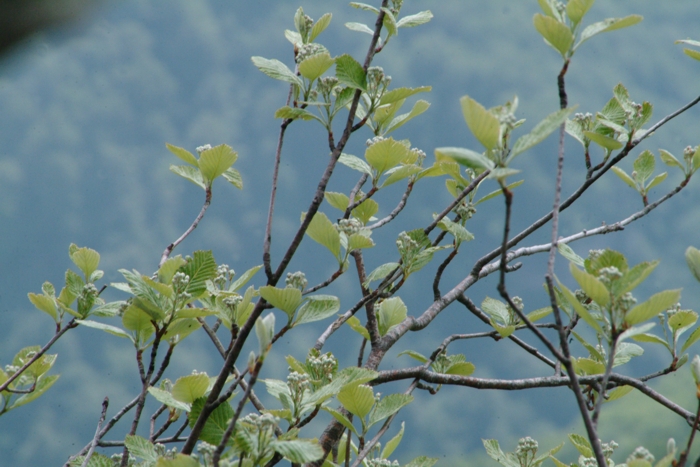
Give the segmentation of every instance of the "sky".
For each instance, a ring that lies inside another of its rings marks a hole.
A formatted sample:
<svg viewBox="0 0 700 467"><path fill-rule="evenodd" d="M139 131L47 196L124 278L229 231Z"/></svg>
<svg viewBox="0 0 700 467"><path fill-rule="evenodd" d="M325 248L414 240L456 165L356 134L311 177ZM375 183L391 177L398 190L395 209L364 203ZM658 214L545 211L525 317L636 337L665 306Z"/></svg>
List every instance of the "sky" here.
<svg viewBox="0 0 700 467"><path fill-rule="evenodd" d="M298 4L280 1L236 3L198 0L106 2L75 26L33 36L0 62L0 263L4 272L0 293L0 351L5 365L22 346L45 343L54 332L50 318L33 308L25 294L39 291L44 280L62 286L71 242L99 250L106 283L121 281L120 268L152 274L165 247L181 234L200 210L203 191L167 170L179 161L165 149L165 142L193 150L204 144L229 144L238 152L244 190L217 181L212 205L200 227L174 252L185 255L199 249L212 249L217 260L241 272L260 263L273 157L279 125L273 113L286 102L287 87L254 69L250 56L272 57L291 65L292 49L284 37ZM461 117L459 97L469 95L489 108L519 96L518 116L530 127L557 108L556 79L562 59L544 43L532 26L537 1L405 1L406 14L430 8L435 19L419 28L403 29L375 59L397 86L432 86L429 111L395 132L432 157L436 146L480 148ZM660 7L655 1L615 2L600 0L591 11L586 22L638 13L646 17L640 25L594 37L575 54L567 76L570 103L579 105L577 111L595 113L611 98L614 85L623 82L634 100L654 103L654 122L696 97L700 63L687 58L673 41L695 35L693 2L683 1ZM77 329L56 344L58 383L40 400L0 418L0 449L13 465L56 465L87 443L93 434L102 399L108 394L114 411L138 389L133 357L126 342L91 329ZM571 394L563 390L516 394L445 388L436 398L423 394L406 410L407 432L402 463L419 454L441 455L464 465L481 459L480 438L498 437L509 449L523 436L576 428ZM571 245L583 257L590 248L615 247L635 262L663 259L641 292L642 298L667 288L683 287L683 303L690 308L700 297L698 286L684 265L683 252L697 241L700 213L692 208L698 190L692 182L686 191L624 231ZM272 253L278 262L322 173L328 151L324 133L314 122L294 122L285 141ZM642 208L641 199L610 172L562 218L562 236L617 221ZM551 208L556 143L551 139L517 159L525 183L515 194L514 230L520 230ZM368 264L373 267L396 258L394 243L398 232L426 225L450 199L442 179L431 179L417 187L404 214L376 235L377 245ZM363 56L369 37L343 27L347 21L373 22L371 15L342 3L313 0L302 5L313 19L332 11L333 22L320 39L333 55ZM504 342L480 342L454 346L476 364L478 376L517 377L543 370ZM446 273L444 284L454 284L466 275L475 259L495 247L502 232L503 207L493 199L466 226L477 236L460 264ZM400 345L386 363L387 368L411 365L406 357L392 358L408 347L428 354L455 326L463 332L486 330L457 307L451 307L419 338ZM686 145L697 145L699 109L691 110L660 130L638 150L664 148L679 157ZM175 378L196 369L216 373L220 364L207 340L194 338L167 377ZM537 256L525 262L528 271L512 277L514 291L534 308L547 305L542 290L544 259ZM320 282L333 271L333 258L307 238L290 270L305 270L310 283ZM269 377L285 372L284 351L303 359L306 345L324 326L301 330L268 365ZM564 192L571 192L585 176L580 145L568 141ZM433 299L421 278L401 294L411 314L419 314ZM328 347L350 363L359 344L351 331L341 333ZM347 192L356 182L356 174L341 166L329 189ZM667 361L651 348L647 358L630 372L638 374L655 371ZM404 189L398 186L379 196L380 215L390 212ZM493 277L469 291L475 303L497 294ZM362 130L352 139L345 152L361 157L371 132ZM331 289L347 305L357 284L348 276ZM684 432L681 420L654 415L657 424ZM667 181L651 194L659 197L681 179L671 171ZM625 409L611 409L610 428L623 424ZM534 236L529 244L547 242L549 231ZM663 386L683 398L679 383ZM117 291L107 289L106 299L124 299ZM433 428L426 434L420 427L427 420ZM558 275L568 274L562 258ZM326 203L321 210L338 217ZM623 407L639 406L640 397ZM620 165L630 173L631 160Z"/></svg>

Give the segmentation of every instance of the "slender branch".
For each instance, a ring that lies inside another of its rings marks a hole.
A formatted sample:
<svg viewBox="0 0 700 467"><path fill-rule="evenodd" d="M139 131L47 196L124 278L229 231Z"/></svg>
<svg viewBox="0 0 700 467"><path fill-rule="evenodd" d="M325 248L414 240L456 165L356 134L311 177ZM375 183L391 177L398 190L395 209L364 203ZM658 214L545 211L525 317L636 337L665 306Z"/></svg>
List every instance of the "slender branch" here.
<svg viewBox="0 0 700 467"><path fill-rule="evenodd" d="M684 467L687 460L688 455L692 446L695 435L698 428L698 423L700 420L700 402L699 400L698 407L696 412L692 430L691 431L686 448L682 452L677 463L674 464L675 467Z"/></svg>
<svg viewBox="0 0 700 467"><path fill-rule="evenodd" d="M410 181L401 199L395 208L391 212L389 215L379 220L373 224L367 227L371 230L378 228L392 221L402 211L406 204L407 200L411 193L414 185L414 181Z"/></svg>
<svg viewBox="0 0 700 467"><path fill-rule="evenodd" d="M100 433L102 424L103 424L106 418L106 414L109 404L109 398L105 397L102 404L102 408L101 415L98 422L95 434L92 440L88 451L81 466L82 467L87 467L90 459L99 440Z"/></svg>
<svg viewBox="0 0 700 467"><path fill-rule="evenodd" d="M460 194L440 213L435 218L432 223L427 226L423 232L427 235L437 226L439 222L453 210L463 199L477 187L480 182L490 174L490 170L486 170L474 179L471 182L468 186L464 188Z"/></svg>
<svg viewBox="0 0 700 467"><path fill-rule="evenodd" d="M26 362L17 370L2 384L0 384L0 392L5 390L18 378L23 374L25 370L45 354L59 338L69 330L78 326L78 324L75 319L73 319L64 327L58 330L50 340Z"/></svg>
<svg viewBox="0 0 700 467"><path fill-rule="evenodd" d="M441 296L439 288L440 281L443 273L446 268L452 261L456 256L458 252L456 244L453 249L450 253L437 268L433 282L432 289L433 287L433 299L438 301Z"/></svg>
<svg viewBox="0 0 700 467"><path fill-rule="evenodd" d="M211 203L212 197L212 192L210 184L206 189L205 201L198 215L190 226L179 238L169 245L167 246L162 255L159 263L159 267L163 265L169 256L176 247L189 236L190 233L196 229Z"/></svg>
<svg viewBox="0 0 700 467"><path fill-rule="evenodd" d="M314 286L303 291L303 295L306 295L312 293L329 285L344 273L343 272L342 267L337 270L327 279L321 283Z"/></svg>
<svg viewBox="0 0 700 467"><path fill-rule="evenodd" d="M349 197L348 206L353 205L355 201L355 197L362 187L366 182L369 176L367 173L363 173L359 180L350 192ZM343 218L348 219L351 214L352 209L346 209Z"/></svg>
<svg viewBox="0 0 700 467"><path fill-rule="evenodd" d="M214 330L211 329L203 318L198 318L197 320L201 325L205 332L210 338L222 358L226 359L226 350L219 339Z"/></svg>
<svg viewBox="0 0 700 467"><path fill-rule="evenodd" d="M666 116L653 125L642 135L637 138L633 139L632 143L635 147L643 140L650 136L658 129L667 123L674 118L688 110L700 102L700 96L699 96L688 103L670 114Z"/></svg>

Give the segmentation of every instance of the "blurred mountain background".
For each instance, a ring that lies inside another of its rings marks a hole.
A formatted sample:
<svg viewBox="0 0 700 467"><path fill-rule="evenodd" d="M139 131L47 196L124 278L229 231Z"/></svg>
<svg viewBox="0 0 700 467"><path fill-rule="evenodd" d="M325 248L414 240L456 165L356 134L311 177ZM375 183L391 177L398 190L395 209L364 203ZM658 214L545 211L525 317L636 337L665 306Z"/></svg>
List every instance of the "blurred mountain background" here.
<svg viewBox="0 0 700 467"><path fill-rule="evenodd" d="M204 198L202 190L169 172L168 166L179 161L165 149L166 142L192 150L201 145L226 143L238 151L244 191L217 182L211 208L197 230L173 253L186 255L197 249L212 249L217 260L241 272L262 262L262 242L279 121L273 120L274 111L285 104L288 87L261 74L249 60L254 55L293 63L293 49L284 37L299 4L290 2L152 1L103 2L72 27L38 32L6 48L0 63L0 352L5 365L22 346L43 344L53 335L53 323L27 301L27 292L39 292L44 280L62 287L70 242L100 251L105 283L121 281L120 268L154 272L163 249L183 232L198 213ZM489 108L519 96L518 118L527 118L523 133L559 106L555 82L562 60L535 32L531 17L540 9L535 1L405 1L404 15L430 8L435 17L428 25L402 31L374 61L393 77L392 87L431 85L431 109L393 134L426 151L430 165L435 146L480 147L463 122L458 100L467 93ZM599 1L585 18L585 23L636 13L646 17L640 25L594 37L575 54L567 76L570 103L593 115L609 100L615 85L622 81L635 101L654 103L653 123L697 96L700 65L684 55L674 40L697 37L695 2ZM54 371L62 377L44 397L0 418L0 451L3 465L59 465L92 439L104 396L110 396L109 417L135 395L140 385L129 342L91 329L74 329L50 351L59 355ZM532 436L547 450L580 428L572 394L564 388L511 393L444 387L436 397L423 392L396 420L406 420L406 433L398 459L403 463L418 455L440 456L443 465L494 465L484 454L480 438L498 438L505 450L513 450L519 437ZM583 257L590 248L612 247L626 254L631 263L662 258L662 262L638 293L641 300L662 289L683 287L683 308L698 308L699 288L686 268L682 253L690 245L699 245L698 187L692 186L625 231L572 244ZM278 262L307 207L329 153L324 134L315 122L294 122L285 142L273 240L273 263ZM615 460L620 463L641 442L662 458L668 436L684 444L689 430L684 421L635 392L604 410L600 434L621 444ZM518 158L524 184L516 190L513 232L521 230L552 207L556 151L554 137ZM643 207L638 195L610 172L562 218L561 235L618 221ZM419 183L400 218L373 236L378 246L367 254L368 269L397 258L394 241L399 231L426 226L450 199L441 177ZM465 341L449 347L476 364L476 376L514 378L550 373L509 342ZM319 38L334 56L348 52L361 61L370 37L344 28L349 21L373 23L373 16L341 2L309 0L300 5L313 19L332 11L333 23ZM499 244L503 220L501 199L482 206L466 227L477 236L443 277L443 291L466 275L474 260ZM408 348L428 354L451 332L479 332L487 329L455 303L421 335L407 336L392 355ZM638 150L664 148L679 157L686 146L697 145L700 110L696 107L661 129ZM180 346L177 361L165 376L174 379L193 370L219 372L220 359L206 339L191 337ZM509 287L531 310L548 304L542 290L545 258L530 257L521 271L509 275ZM266 361L265 377L284 378L287 353L300 359L327 323L296 330ZM329 252L306 238L289 271L304 270L311 285L322 281L336 269ZM687 367L652 386L694 411L694 389ZM431 302L428 270L399 293L415 316ZM579 185L585 174L580 145L569 138L564 193ZM327 345L347 365L354 363L361 340L352 331L342 330ZM668 356L647 345L647 354L624 371L638 376L667 366ZM352 305L357 283L350 273L327 290L340 296L343 310ZM346 192L355 184L357 174L341 166L329 190ZM488 278L467 293L478 304L487 296L497 297L495 277ZM403 185L381 192L379 216L388 214L399 200ZM355 134L345 152L362 156L369 130ZM667 180L651 193L654 200L681 180L672 170ZM414 365L407 357L389 357L382 368ZM524 244L545 243L550 234L547 228ZM571 283L565 260L559 259L559 277ZM405 383L379 389L384 393L405 390ZM120 293L107 289L105 299L123 299ZM7 15L9 2L0 2L0 15ZM316 423L307 434L313 437L324 424ZM334 219L333 208L326 204L321 209ZM620 164L630 173L632 161ZM255 285L264 285L260 272Z"/></svg>

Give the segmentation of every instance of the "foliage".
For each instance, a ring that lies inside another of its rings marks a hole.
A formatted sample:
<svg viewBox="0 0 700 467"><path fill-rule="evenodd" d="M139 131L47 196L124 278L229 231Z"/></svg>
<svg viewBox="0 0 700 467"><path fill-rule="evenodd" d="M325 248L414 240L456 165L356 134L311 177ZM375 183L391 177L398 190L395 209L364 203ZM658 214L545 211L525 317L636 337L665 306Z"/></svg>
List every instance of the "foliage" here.
<svg viewBox="0 0 700 467"><path fill-rule="evenodd" d="M226 264L217 264L211 251L196 251L185 257L170 254L200 224L212 200L214 182L220 177L242 190L244 176L232 167L239 155L228 144L196 147L197 155L168 143L165 147L187 165L172 165L169 170L205 190L203 208L183 235L167 246L154 273L120 270L125 281L101 286L100 255L95 250L70 244L68 254L78 271L68 270L60 293L48 282L28 300L52 319L56 334L46 345L23 348L0 375L1 415L43 395L59 377L48 374L57 357L46 352L71 329L92 328L131 343L142 388L132 402L107 420L107 399L94 439L69 460L69 465L106 466L263 466L282 462L315 465L399 465L394 454L405 432L405 425L382 446L380 442L399 411L413 401L416 388L435 394L446 384L486 389L520 389L568 386L576 397L587 434L568 435L581 457L570 466L611 465L616 442L600 443L597 423L603 406L637 389L687 420L692 426L687 447L679 452L673 441L657 464L647 450L638 447L626 461L627 467L685 465L700 416L677 406L647 386L646 381L677 371L690 359L687 351L700 337L697 312L680 307L680 289L659 291L640 303L634 294L659 263L653 260L630 266L623 252L592 249L584 259L569 244L586 237L613 232L645 216L684 188L700 166L700 147L686 147L681 161L666 150L658 150L662 163L680 170L681 182L656 201L649 202L650 189L662 186L668 173L655 174L655 155L646 149L636 156L631 174L616 166L644 140L699 99L650 126L653 104L633 102L622 83L613 88L611 99L597 113L576 113L568 103L564 76L577 49L594 36L640 23L638 14L582 25L594 0L538 0L543 13L534 15L534 28L564 60L558 79L559 107L534 126L516 118L518 98L489 109L466 94L460 100L464 121L481 148L438 147L431 162L424 151L390 134L426 111L431 104L415 97L430 92L430 86L391 88L391 77L371 62L407 29L430 22L431 11L404 14L402 0L385 0L378 6L352 2L350 6L367 12L371 24L346 23L346 28L371 36L367 54L361 62L347 53L335 57L317 40L332 23L330 13L314 21L300 7L293 18L294 30L284 31L294 50L294 64L256 56L251 61L262 73L289 86L289 101L274 113L281 120L262 262L239 276ZM284 138L291 125L320 125L328 137L330 156L309 206L300 210L300 225L278 265L271 262L272 224ZM515 190L527 180L508 181L519 172L515 159L559 131L559 150L554 208L513 237L509 231ZM559 238L557 217L610 170L641 195L644 209L617 222ZM502 381L483 377L465 355L447 353L452 341L487 337L511 340L552 370L553 375ZM427 177L445 177L445 189L454 199L424 226L393 233L397 250L394 259L368 272L364 263L377 245L373 232L392 223L406 206L416 183ZM420 365L396 370L381 369L388 351L402 338L425 329L446 307L459 304L489 326L489 332L449 335L429 357L411 349L400 353L418 361ZM485 201L494 213L502 200L506 211L502 241L475 261L469 274L446 292L440 291L442 275L475 236L466 227ZM518 269L517 257L549 252L544 288L551 306L531 310L507 289L506 277ZM182 341L194 333L205 333L221 356L222 370L214 376L196 370L173 381L163 378ZM289 355L287 379L258 379L279 338L296 335L295 327L331 319L302 362ZM483 440L487 455L506 467L538 467L547 461L567 466L555 456L564 443L538 456L538 442L528 437L521 439L515 452L504 453L496 440ZM318 261L330 261L337 270L323 282L310 287L303 271L287 271L305 235L328 251ZM560 199L565 133L581 143L585 177L568 199ZM658 344L669 352L668 367L647 375L630 378L614 370L643 354L647 344ZM323 346L343 324L354 330L361 345L357 366L343 367ZM426 310L411 310L399 294L422 269L433 271L433 302ZM343 306L336 295L318 293L351 269L358 275L356 302ZM131 428L117 444L124 451L110 458L97 451L119 420L132 413ZM477 281L497 272L499 298L485 296L478 307L466 293ZM343 193L326 190L338 162L358 173L354 188ZM388 215L380 218L379 192L396 183L406 187ZM362 129L371 133L363 157L345 153L349 139ZM551 221L553 243L515 248ZM149 400L160 402L148 433L138 428ZM700 251L690 246L685 255L691 272L700 282ZM570 262L570 276L560 280L553 275L556 252ZM381 394L375 390L388 382L409 382L402 393ZM107 286L124 293L124 299L106 303L100 294ZM700 400L700 356L690 362ZM324 432L311 434L307 424L318 418L328 424ZM276 405L265 407L254 391L264 387ZM433 466L438 459L418 457L404 466ZM538 340L539 349L519 338L527 328ZM496 185L488 194L476 197L483 183ZM323 201L338 211L331 215L321 211ZM242 349L253 340L258 342L246 357ZM549 339L542 330L555 329L558 339ZM700 60L696 50L684 48L686 55ZM591 146L602 153L595 164ZM683 44L698 47L698 41L682 40Z"/></svg>

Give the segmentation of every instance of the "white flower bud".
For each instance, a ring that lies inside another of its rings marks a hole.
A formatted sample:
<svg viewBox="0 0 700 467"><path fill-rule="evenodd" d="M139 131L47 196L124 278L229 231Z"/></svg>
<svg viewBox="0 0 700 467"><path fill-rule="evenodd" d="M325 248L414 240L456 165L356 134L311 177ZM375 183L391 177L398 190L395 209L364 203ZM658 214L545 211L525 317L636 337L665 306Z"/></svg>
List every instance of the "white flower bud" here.
<svg viewBox="0 0 700 467"><path fill-rule="evenodd" d="M692 359L691 364L691 371L697 385L700 385L700 355L696 354L694 358Z"/></svg>

